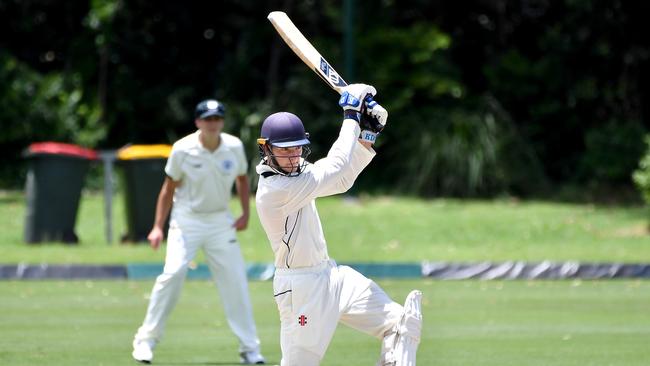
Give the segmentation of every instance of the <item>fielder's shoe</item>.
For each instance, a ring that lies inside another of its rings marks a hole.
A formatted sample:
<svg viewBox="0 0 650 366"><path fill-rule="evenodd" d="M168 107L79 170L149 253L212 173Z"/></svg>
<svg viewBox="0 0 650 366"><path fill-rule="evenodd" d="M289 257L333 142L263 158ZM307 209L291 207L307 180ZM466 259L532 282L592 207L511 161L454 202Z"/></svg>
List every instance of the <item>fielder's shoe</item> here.
<svg viewBox="0 0 650 366"><path fill-rule="evenodd" d="M133 345L133 349L132 356L136 361L148 364L150 364L153 358L153 346L152 342L144 340L139 341L134 339Z"/></svg>
<svg viewBox="0 0 650 366"><path fill-rule="evenodd" d="M265 360L261 353L257 351L248 351L246 352L242 352L240 353L241 363L244 364L265 364Z"/></svg>

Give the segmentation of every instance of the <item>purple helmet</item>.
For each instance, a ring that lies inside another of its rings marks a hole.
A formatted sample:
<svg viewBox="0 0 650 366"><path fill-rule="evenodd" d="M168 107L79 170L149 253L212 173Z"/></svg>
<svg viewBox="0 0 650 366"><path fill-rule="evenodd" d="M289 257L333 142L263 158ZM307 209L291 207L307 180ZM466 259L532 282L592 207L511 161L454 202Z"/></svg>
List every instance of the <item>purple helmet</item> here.
<svg viewBox="0 0 650 366"><path fill-rule="evenodd" d="M295 115L288 112L277 112L267 117L262 124L261 133L261 138L265 140L270 145L278 147L287 147L302 146L310 144L308 132L306 134L302 121Z"/></svg>
<svg viewBox="0 0 650 366"><path fill-rule="evenodd" d="M300 175L305 169L307 162L307 158L310 153L309 144L309 134L306 133L302 122L296 115L288 112L277 112L267 117L262 124L261 133L261 137L257 140L261 158L277 173L283 175L291 177ZM284 148L295 147L301 147L300 163L289 166L280 166L271 148L272 147Z"/></svg>

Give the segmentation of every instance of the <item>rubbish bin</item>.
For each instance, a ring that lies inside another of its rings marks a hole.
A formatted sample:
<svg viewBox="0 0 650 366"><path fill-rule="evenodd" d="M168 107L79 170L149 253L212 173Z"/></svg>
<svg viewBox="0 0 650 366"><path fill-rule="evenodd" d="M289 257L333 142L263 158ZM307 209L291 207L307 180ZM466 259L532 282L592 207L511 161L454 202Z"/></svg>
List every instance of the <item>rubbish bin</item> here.
<svg viewBox="0 0 650 366"><path fill-rule="evenodd" d="M32 143L25 151L24 155L28 160L28 168L25 188L26 192L27 208L24 230L24 240L28 243L35 243L43 241L60 241L66 243L78 243L78 238L74 230L83 183L91 161L98 157L96 152L76 145L53 142Z"/></svg>
<svg viewBox="0 0 650 366"><path fill-rule="evenodd" d="M121 169L122 173L120 176L122 189L124 193L127 230L122 237L122 242L138 242L145 241L155 219L155 211L158 195L165 177L164 167L171 150L171 145L130 145L117 151L117 164Z"/></svg>

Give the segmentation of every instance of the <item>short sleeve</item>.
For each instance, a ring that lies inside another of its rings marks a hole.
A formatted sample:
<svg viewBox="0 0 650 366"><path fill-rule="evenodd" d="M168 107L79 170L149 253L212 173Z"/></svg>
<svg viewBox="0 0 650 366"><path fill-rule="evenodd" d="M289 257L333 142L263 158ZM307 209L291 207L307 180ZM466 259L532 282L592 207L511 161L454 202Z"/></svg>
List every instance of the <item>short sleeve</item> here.
<svg viewBox="0 0 650 366"><path fill-rule="evenodd" d="M243 144L241 143L237 145L235 149L234 149L238 164L237 164L239 168L237 174L239 176L246 175L248 170L248 163L244 149Z"/></svg>
<svg viewBox="0 0 650 366"><path fill-rule="evenodd" d="M181 169L183 157L182 156L183 153L174 146L169 157L168 156L167 162L165 167L165 171L166 175L170 177L174 181L178 182L178 181L182 180L183 176L182 169Z"/></svg>

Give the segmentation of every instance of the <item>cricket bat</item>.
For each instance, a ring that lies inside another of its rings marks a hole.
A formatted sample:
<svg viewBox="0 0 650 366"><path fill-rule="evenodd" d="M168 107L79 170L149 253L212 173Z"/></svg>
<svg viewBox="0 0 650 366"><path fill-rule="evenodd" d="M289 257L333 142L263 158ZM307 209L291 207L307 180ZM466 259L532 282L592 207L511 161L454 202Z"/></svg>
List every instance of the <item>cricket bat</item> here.
<svg viewBox="0 0 650 366"><path fill-rule="evenodd" d="M275 11L270 13L267 17L284 41L302 61L316 73L326 83L337 92L341 94L344 87L348 85L317 50L304 36L285 13L281 11Z"/></svg>

